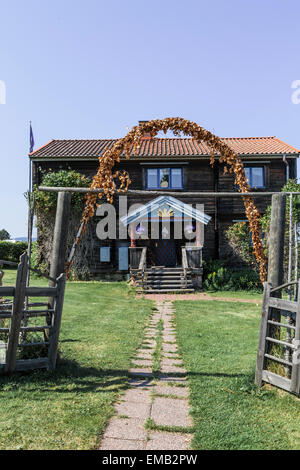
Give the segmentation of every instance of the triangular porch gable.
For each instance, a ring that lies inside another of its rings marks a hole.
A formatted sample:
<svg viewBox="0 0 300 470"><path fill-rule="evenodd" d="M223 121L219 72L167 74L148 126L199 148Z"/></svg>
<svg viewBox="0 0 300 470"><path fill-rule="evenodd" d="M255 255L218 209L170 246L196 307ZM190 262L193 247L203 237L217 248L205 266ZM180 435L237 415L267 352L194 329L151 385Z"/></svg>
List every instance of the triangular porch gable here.
<svg viewBox="0 0 300 470"><path fill-rule="evenodd" d="M182 219L184 215L186 218L190 218L207 225L212 218L202 211L193 208L190 204L186 204L176 198L169 196L161 196L142 206L142 207L130 212L127 216L125 216L120 219L124 226L126 226L143 218L148 217L155 219L159 217L167 217L171 216L177 219Z"/></svg>

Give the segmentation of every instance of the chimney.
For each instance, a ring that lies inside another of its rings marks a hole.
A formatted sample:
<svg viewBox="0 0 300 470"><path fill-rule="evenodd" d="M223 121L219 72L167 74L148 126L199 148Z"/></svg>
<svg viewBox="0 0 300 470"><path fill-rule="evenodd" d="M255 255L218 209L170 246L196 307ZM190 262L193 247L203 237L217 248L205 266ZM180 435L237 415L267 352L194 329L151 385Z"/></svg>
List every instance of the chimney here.
<svg viewBox="0 0 300 470"><path fill-rule="evenodd" d="M150 139L151 137L151 136L150 132L145 132L142 138L143 139ZM147 120L139 120L138 122L140 127L141 123L142 124L150 122Z"/></svg>

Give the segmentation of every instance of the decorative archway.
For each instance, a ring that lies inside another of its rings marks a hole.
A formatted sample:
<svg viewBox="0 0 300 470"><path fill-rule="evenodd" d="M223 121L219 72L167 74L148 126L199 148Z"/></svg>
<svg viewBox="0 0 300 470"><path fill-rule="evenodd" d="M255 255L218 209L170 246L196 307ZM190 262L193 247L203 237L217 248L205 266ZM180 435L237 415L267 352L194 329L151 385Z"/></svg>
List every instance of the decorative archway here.
<svg viewBox="0 0 300 470"><path fill-rule="evenodd" d="M238 186L240 192L245 193L249 192L250 188L247 182L245 175L244 167L241 159L236 152L219 138L196 123L179 117L174 118L156 119L141 123L139 126L135 126L129 131L125 137L119 139L111 148L107 148L104 153L99 159L99 167L96 174L93 178L90 189L102 189L103 193L88 193L86 196L86 203L81 222L84 230L90 218L94 215L97 204L97 198L102 198L104 194L108 202L112 203L115 193L126 192L131 182L127 172L113 172L113 168L116 162L120 162L121 155L125 155L127 159L139 149L141 139L147 132L153 139L160 130L165 133L169 130L173 131L174 135L180 136L181 133L200 143L204 141L208 145L211 150L210 157L210 163L213 167L216 153L220 154L220 162L225 164L224 171L234 173L235 177L235 182ZM251 196L242 196L252 236L253 251L259 265L261 282L266 281L266 258L263 247L261 237L261 232L259 220L260 214Z"/></svg>

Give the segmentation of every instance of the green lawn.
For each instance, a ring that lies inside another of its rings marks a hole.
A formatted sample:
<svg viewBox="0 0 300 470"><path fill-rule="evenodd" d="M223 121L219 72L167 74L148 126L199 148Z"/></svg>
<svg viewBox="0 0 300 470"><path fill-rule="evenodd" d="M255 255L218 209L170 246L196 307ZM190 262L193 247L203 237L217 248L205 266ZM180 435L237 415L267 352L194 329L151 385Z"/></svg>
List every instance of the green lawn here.
<svg viewBox="0 0 300 470"><path fill-rule="evenodd" d="M254 304L206 301L176 301L176 320L179 345L188 374L191 391L191 403L196 432L192 444L195 449L300 449L300 400L290 394L266 385L260 390L253 384L255 367L260 315L260 308Z"/></svg>
<svg viewBox="0 0 300 470"><path fill-rule="evenodd" d="M261 301L262 299L262 291L261 293L253 291L221 291L213 292L205 291L205 293L206 293L212 297L223 297L235 299L240 299L257 300Z"/></svg>
<svg viewBox="0 0 300 470"><path fill-rule="evenodd" d="M61 362L55 372L39 371L0 378L0 449L96 449L101 434L108 420L114 411L112 406L127 386L127 371L130 366L130 360L142 340L142 331L153 306L152 302L132 296L125 283L69 282L67 285L60 342ZM213 301L176 301L176 319L179 344L188 373L191 390L191 404L195 427L193 446L197 449L300 449L300 400L284 392L269 386L258 389L253 385L260 315L260 307L249 303ZM5 270L4 285L14 284L16 271ZM45 285L45 281L33 278L32 285ZM242 293L231 293L237 298L241 298ZM223 297L225 293L219 292L216 296Z"/></svg>
<svg viewBox="0 0 300 470"><path fill-rule="evenodd" d="M130 366L130 359L142 340L142 331L152 308L152 302L130 296L126 283L103 283L69 282L67 286L63 316L60 347L62 360L56 372L38 371L6 377L0 375L0 449L92 449L97 446L101 434L109 418L113 413L113 404L127 386L128 377L127 372ZM15 271L6 271L4 279L6 285L15 283ZM42 285L45 281L33 279L31 285Z"/></svg>

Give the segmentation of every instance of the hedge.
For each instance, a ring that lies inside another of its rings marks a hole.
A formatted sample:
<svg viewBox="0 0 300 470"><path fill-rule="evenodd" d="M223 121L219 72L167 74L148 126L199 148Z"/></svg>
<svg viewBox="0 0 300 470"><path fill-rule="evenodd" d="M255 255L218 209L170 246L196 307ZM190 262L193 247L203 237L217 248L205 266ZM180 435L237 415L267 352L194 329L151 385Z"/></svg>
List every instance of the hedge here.
<svg viewBox="0 0 300 470"><path fill-rule="evenodd" d="M0 241L0 260L2 259L3 260L15 262L19 262L20 256L26 251L28 246L27 242L15 242L15 243L8 241Z"/></svg>

